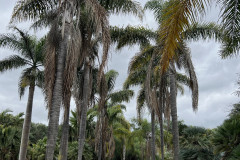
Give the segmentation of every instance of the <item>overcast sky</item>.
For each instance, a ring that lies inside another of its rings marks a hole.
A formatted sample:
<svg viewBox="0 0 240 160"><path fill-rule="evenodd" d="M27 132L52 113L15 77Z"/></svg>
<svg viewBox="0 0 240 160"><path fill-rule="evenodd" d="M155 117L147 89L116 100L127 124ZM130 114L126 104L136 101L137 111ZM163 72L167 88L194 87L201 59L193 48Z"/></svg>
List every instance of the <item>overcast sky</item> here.
<svg viewBox="0 0 240 160"><path fill-rule="evenodd" d="M225 60L220 59L219 53L220 45L211 40L206 41L190 42L187 44L191 48L192 58L197 74L199 85L199 107L198 112L194 113L191 106L191 94L187 87L183 96L179 95L177 100L179 120L184 120L185 123L189 125L195 125L209 128L213 128L221 124L226 117L230 109L232 104L237 103L239 98L233 95L233 93L237 87L236 82L240 68L239 57ZM13 110L15 114L22 112L25 112L28 92L27 91L21 101L18 94L18 78L20 77L21 69L5 72L0 74L0 111L7 109L7 108ZM119 76L116 85L116 90L120 90L122 88L122 84L127 76L127 70L129 61L139 50L138 46L134 46L130 48L126 47L120 51L111 50L111 55L109 61L108 69L113 69L119 71ZM128 25L137 26L141 25L154 30L158 27L151 12L147 11L142 22L134 16L110 16L110 24L122 27ZM36 89L34 97L33 112L32 121L47 124L47 113L44 102L44 98L40 90ZM12 31L7 28L11 14L16 1L17 0L6 1L0 0L0 33L9 33ZM136 116L136 101L134 97L127 105L126 117L130 119ZM219 10L213 6L202 21L218 21ZM1 60L15 53L9 50L0 48L0 58ZM29 30L29 23L18 24L18 28ZM37 32L29 31L33 34L35 34L39 37L43 36L47 31L39 31ZM147 0L137 0L143 5L145 4ZM72 102L70 107L74 108L75 106L74 102ZM137 88L133 88L136 92L135 95L137 95Z"/></svg>

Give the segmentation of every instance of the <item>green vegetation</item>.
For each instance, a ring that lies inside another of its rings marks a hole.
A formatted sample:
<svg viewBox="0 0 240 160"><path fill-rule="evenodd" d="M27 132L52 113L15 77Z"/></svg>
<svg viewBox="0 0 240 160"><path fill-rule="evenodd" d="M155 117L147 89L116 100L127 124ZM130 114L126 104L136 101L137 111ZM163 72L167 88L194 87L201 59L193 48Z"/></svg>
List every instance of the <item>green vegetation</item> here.
<svg viewBox="0 0 240 160"><path fill-rule="evenodd" d="M177 103L178 93L184 94L184 86L190 88L192 95L192 111L197 111L199 94L197 74L192 61L188 42L201 40L212 39L221 43L221 57L226 58L239 53L240 3L236 0L219 0L218 4L222 9L220 24L215 24L211 22L199 23L197 17L204 15L211 4L209 0L149 0L142 9L139 2L132 0L36 0L18 0L14 8L10 23L11 25L30 20L33 24L29 27L37 30L49 28L48 34L40 40L15 27L11 27L18 34L0 34L0 46L15 51L18 55L12 55L0 61L0 72L25 67L20 77L19 84L20 99L24 94L25 90L29 86L29 95L25 114L12 115L8 109L0 113L0 160L24 160L28 159L37 160L92 160L120 159L125 160L144 159L159 160L240 160L240 104L235 104L227 119L218 127L214 129L207 129L195 126L188 126L178 120ZM129 46L138 45L140 52L133 57L129 64L129 74L122 87L116 91L115 84L119 72L113 70L105 71L109 55L110 45L116 46L116 50ZM140 19L143 17L145 9L152 11L159 28L155 31L140 26L136 27L130 26L120 28L109 24L109 16L115 14L124 15L132 14ZM42 90L45 97L48 113L49 122L47 126L43 124L36 124L31 122L34 94L36 85ZM124 115L130 99L134 97L134 91L129 88L134 86L140 87L137 97L137 117L128 121ZM150 122L142 117L145 107L151 115ZM63 122L59 127L60 107L63 106ZM76 104L76 110L71 109L71 102L72 97ZM239 90L235 93L239 96Z"/></svg>

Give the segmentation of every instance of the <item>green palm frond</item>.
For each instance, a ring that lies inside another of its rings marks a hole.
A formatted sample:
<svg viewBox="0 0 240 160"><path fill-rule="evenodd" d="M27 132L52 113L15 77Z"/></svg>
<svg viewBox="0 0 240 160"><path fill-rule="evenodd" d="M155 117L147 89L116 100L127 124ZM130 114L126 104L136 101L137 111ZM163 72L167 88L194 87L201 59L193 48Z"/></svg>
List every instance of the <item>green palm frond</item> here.
<svg viewBox="0 0 240 160"><path fill-rule="evenodd" d="M125 89L129 89L132 86L136 86L140 84L144 84L143 83L145 79L146 73L146 69L141 68L141 69L138 70L133 72L130 72L128 76L123 85L124 90Z"/></svg>
<svg viewBox="0 0 240 160"><path fill-rule="evenodd" d="M115 70L112 70L108 71L105 75L105 77L108 89L108 92L111 92L114 88L117 76L119 75L118 72L115 71Z"/></svg>
<svg viewBox="0 0 240 160"><path fill-rule="evenodd" d="M44 81L44 71L42 71L38 70L35 78L36 82L36 86L38 86L38 87L43 89Z"/></svg>
<svg viewBox="0 0 240 160"><path fill-rule="evenodd" d="M240 22L240 2L237 0L219 0L222 6L222 13L221 15L223 27L224 27L227 33L230 37L237 37L239 36Z"/></svg>
<svg viewBox="0 0 240 160"><path fill-rule="evenodd" d="M223 38L225 35L225 34L222 28L218 25L214 23L195 23L191 25L181 34L184 40L196 41L200 39L206 40L207 39L213 39L218 42L222 42Z"/></svg>
<svg viewBox="0 0 240 160"><path fill-rule="evenodd" d="M45 28L50 27L50 25L54 23L54 21L57 17L57 10L49 10L51 11L47 11L47 13L43 13L41 16L41 18L37 20L32 24L30 28L32 28L36 30L38 29L42 29Z"/></svg>
<svg viewBox="0 0 240 160"><path fill-rule="evenodd" d="M146 67L149 62L149 61L151 58L156 48L157 47L151 46L149 46L145 48L140 52L133 57L130 62L128 69L129 72L136 70L139 68L143 67L144 66Z"/></svg>
<svg viewBox="0 0 240 160"><path fill-rule="evenodd" d="M221 47L220 54L223 59L230 58L237 56L239 53L240 47L239 43L240 41L239 37L235 37L229 38L231 37L225 37L225 38L222 43Z"/></svg>
<svg viewBox="0 0 240 160"><path fill-rule="evenodd" d="M140 18L142 18L143 14L143 10L139 2L132 0L109 0L107 1L103 0L99 0L100 4L109 12L113 14L121 14L119 13L126 14L132 14L138 16Z"/></svg>
<svg viewBox="0 0 240 160"><path fill-rule="evenodd" d="M0 61L0 72L4 72L8 70L16 69L24 66L28 64L28 62L26 62L26 60L21 57L17 55L13 55L5 59Z"/></svg>
<svg viewBox="0 0 240 160"><path fill-rule="evenodd" d="M176 79L178 83L183 84L189 87L190 87L191 83L190 82L189 76L188 78L187 76L180 73L176 73Z"/></svg>
<svg viewBox="0 0 240 160"><path fill-rule="evenodd" d="M153 11L154 12L154 16L156 20L156 22L157 20L159 24L161 24L163 12L164 6L163 6L164 4L162 0L150 0L145 4L144 8L145 10L148 9Z"/></svg>
<svg viewBox="0 0 240 160"><path fill-rule="evenodd" d="M125 46L130 46L135 44L139 44L141 46L146 46L150 45L150 40L156 40L157 35L158 34L148 29L146 29L143 27L136 27L128 26L125 28L112 27L110 28L111 38L112 42L114 42L117 44L117 48L120 49Z"/></svg>
<svg viewBox="0 0 240 160"><path fill-rule="evenodd" d="M18 41L18 37L14 34L1 34L0 37L0 47L2 47L12 49L17 51L21 51L22 49L22 43Z"/></svg>
<svg viewBox="0 0 240 160"><path fill-rule="evenodd" d="M23 70L19 79L18 85L18 89L20 97L20 99L21 99L25 92L26 87L30 85L30 82L32 82L34 78L35 81L35 77L31 74L35 71L32 70L35 70L31 67L29 68L27 68Z"/></svg>
<svg viewBox="0 0 240 160"><path fill-rule="evenodd" d="M184 95L184 86L178 83L176 84L177 90L181 93L179 94Z"/></svg>
<svg viewBox="0 0 240 160"><path fill-rule="evenodd" d="M18 21L34 20L39 18L40 16L48 11L53 9L56 8L58 0L19 0L15 6L13 10L11 21L11 23Z"/></svg>
<svg viewBox="0 0 240 160"><path fill-rule="evenodd" d="M112 93L109 95L109 100L110 98L112 103L116 103L129 102L132 97L134 96L134 92L131 90L123 90L119 91Z"/></svg>
<svg viewBox="0 0 240 160"><path fill-rule="evenodd" d="M145 89L142 87L139 91L137 98L137 107L136 105L137 110L137 114L139 119L141 119L142 115L142 112L145 106L146 101L145 98Z"/></svg>

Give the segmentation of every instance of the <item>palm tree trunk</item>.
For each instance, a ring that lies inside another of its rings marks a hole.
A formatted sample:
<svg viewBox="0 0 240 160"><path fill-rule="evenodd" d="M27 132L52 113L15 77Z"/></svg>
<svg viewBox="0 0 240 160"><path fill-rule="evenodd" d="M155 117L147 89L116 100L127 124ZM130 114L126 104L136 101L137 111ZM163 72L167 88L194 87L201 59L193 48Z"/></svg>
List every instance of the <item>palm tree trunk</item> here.
<svg viewBox="0 0 240 160"><path fill-rule="evenodd" d="M172 124L173 140L173 148L174 156L174 160L178 160L179 158L179 140L178 123L177 111L176 98L176 81L175 72L170 74L170 102L171 108Z"/></svg>
<svg viewBox="0 0 240 160"><path fill-rule="evenodd" d="M124 138L123 151L123 160L127 159L126 158L126 140Z"/></svg>
<svg viewBox="0 0 240 160"><path fill-rule="evenodd" d="M84 147L85 135L86 129L87 111L89 98L90 86L90 82L89 84L90 78L90 64L89 59L87 56L86 59L84 69L84 83L83 92L84 90L83 97L81 113L80 127L79 131L79 135L78 146L79 144L78 153L78 160L82 160L83 151Z"/></svg>
<svg viewBox="0 0 240 160"><path fill-rule="evenodd" d="M144 148L144 144L142 144L141 147L142 152L141 156L141 160L144 160L144 152L145 152Z"/></svg>
<svg viewBox="0 0 240 160"><path fill-rule="evenodd" d="M102 159L103 145L103 136L104 124L105 122L104 121L105 109L105 105L104 108L102 110L100 118L100 133L99 144L98 149L99 147L98 152L98 160L101 160Z"/></svg>
<svg viewBox="0 0 240 160"><path fill-rule="evenodd" d="M162 108L161 106L160 110L160 114L161 114L159 118L160 128L160 135L161 143L160 141L161 145L160 143L161 147L161 156L162 160L164 160L164 139L163 124L163 119L162 114L163 116Z"/></svg>
<svg viewBox="0 0 240 160"><path fill-rule="evenodd" d="M30 132L31 124L32 113L33 101L35 86L35 82L31 82L29 89L28 101L25 115L23 127L22 132L21 142L19 156L19 160L26 160L27 151L29 136Z"/></svg>
<svg viewBox="0 0 240 160"><path fill-rule="evenodd" d="M50 105L49 118L48 131L46 151L46 155L45 159L48 160L53 160L56 142L58 131L59 122L60 106L62 102L62 96L63 80L63 76L65 61L67 49L67 44L69 32L70 28L68 23L65 23L65 30L63 39L60 44L60 50L58 55L57 64L55 83L53 88L52 105L51 107Z"/></svg>
<svg viewBox="0 0 240 160"><path fill-rule="evenodd" d="M70 105L68 108L68 106L65 108L64 119L62 127L62 133L61 137L60 150L59 154L60 158L58 159L63 160L67 160L68 143L69 136L68 138L69 132L69 119L70 109Z"/></svg>
<svg viewBox="0 0 240 160"><path fill-rule="evenodd" d="M155 113L153 109L152 108L151 115L151 123L152 131L152 135L151 139L152 137L151 146L152 160L155 160L156 151L155 150Z"/></svg>

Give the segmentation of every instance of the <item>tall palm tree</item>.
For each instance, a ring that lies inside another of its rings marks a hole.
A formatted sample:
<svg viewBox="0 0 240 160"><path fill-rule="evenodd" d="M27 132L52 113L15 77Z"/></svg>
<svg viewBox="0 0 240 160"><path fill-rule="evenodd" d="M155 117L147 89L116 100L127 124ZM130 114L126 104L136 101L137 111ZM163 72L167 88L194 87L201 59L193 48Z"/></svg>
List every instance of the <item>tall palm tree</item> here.
<svg viewBox="0 0 240 160"><path fill-rule="evenodd" d="M123 149L122 154L123 160L126 160L126 149L128 141L127 143L127 141L131 138L129 138L131 134L130 127L130 125L128 121L123 118L120 122L117 122L113 124L113 131L114 137L120 139L120 140L122 143ZM123 122L125 123L122 123Z"/></svg>
<svg viewBox="0 0 240 160"><path fill-rule="evenodd" d="M26 159L28 143L31 124L33 101L35 86L42 87L43 81L43 72L40 68L43 66L43 62L44 56L43 57L44 44L45 40L43 38L39 41L35 38L17 28L15 28L19 37L14 34L6 34L0 35L0 47L4 47L18 52L19 55L13 55L5 59L0 61L0 72L4 72L8 70L17 69L23 67L27 67L23 71L19 80L19 89L20 99L24 94L25 90L29 85L29 93L25 116L22 132L21 143L19 157L20 160L24 160Z"/></svg>
<svg viewBox="0 0 240 160"><path fill-rule="evenodd" d="M100 114L98 119L96 133L100 133L98 138L97 139L96 143L98 155L98 159L100 160L103 158L104 159L106 155L101 153L105 153L104 151L105 147L106 135L107 124L111 122L111 119L109 119L108 112L108 108L114 106L123 106L119 103L126 102L128 102L133 95L133 91L131 90L126 90L114 91L115 82L118 75L117 71L111 70L110 71L106 73L104 79L101 84L102 86L100 91L99 92L99 100L98 105Z"/></svg>
<svg viewBox="0 0 240 160"><path fill-rule="evenodd" d="M194 97L197 97L197 93L196 86L197 83L194 82L196 78L195 74L191 68L193 68L190 56L188 52L189 52L184 41L193 40L212 38L214 38L219 41L221 40L222 36L221 30L217 25L211 24L201 24L203 25L195 24L192 25L182 33L184 39L182 39L183 42L178 46L180 46L176 54L181 55L180 58L176 58L176 61L172 64L170 69L168 75L172 75L172 85L175 80L176 72L175 65L176 63L179 69L184 68L187 73L189 73L192 85L189 85L193 90ZM128 27L124 29L118 28L114 27L116 28L112 28L112 38L117 44L117 48L120 48L126 45L137 43L141 45L141 47L145 53L145 59L139 61L138 65L133 66L133 69L140 67L145 63L151 60L151 56L147 56L148 54L152 55L152 53L159 53L162 48L161 46L149 47L150 40L157 42L158 36L155 32L142 28ZM134 76L136 79L131 79L134 84L139 81L142 83L145 81L140 80L140 77L145 77L149 71L145 75L142 70L138 72L138 76ZM193 108L196 109L197 99L195 101L193 98ZM174 85L171 90L172 90L171 95L174 96ZM159 62L162 57L161 55L157 55ZM162 68L161 63L159 63L157 68ZM154 11L159 14L161 10L160 11L155 9ZM176 119L176 113L173 114L175 121ZM160 86L164 84L161 80ZM153 7L148 4L148 8ZM171 106L175 106L174 102ZM161 108L158 112L161 113ZM175 129L177 126L175 122ZM174 107L173 110L177 111ZM161 19L157 19L160 21L161 23ZM145 70L147 67L145 65ZM160 76L161 78L164 74ZM170 101L171 103L175 101ZM178 139L177 137L174 139ZM179 149L174 149L177 150Z"/></svg>

